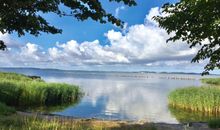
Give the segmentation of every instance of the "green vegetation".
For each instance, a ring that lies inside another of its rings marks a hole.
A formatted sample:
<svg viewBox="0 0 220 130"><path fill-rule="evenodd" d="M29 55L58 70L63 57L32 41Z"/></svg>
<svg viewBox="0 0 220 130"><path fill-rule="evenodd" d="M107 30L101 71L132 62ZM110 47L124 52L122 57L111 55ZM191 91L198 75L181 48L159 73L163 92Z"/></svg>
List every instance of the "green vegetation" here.
<svg viewBox="0 0 220 130"><path fill-rule="evenodd" d="M206 79L202 79L202 82L206 84L213 85L219 85L220 87L220 78L204 78Z"/></svg>
<svg viewBox="0 0 220 130"><path fill-rule="evenodd" d="M164 4L162 8L162 13L170 15L160 15L154 18L159 24L159 26L166 30L168 34L172 34L170 38L166 41L176 41L181 40L188 44L190 48L200 46L198 51L196 55L192 60L192 62L200 62L206 59L210 62L204 67L205 71L204 70L203 74L208 74L212 70L216 69L220 69L220 49L219 45L220 27L220 0L179 0L175 3L172 2ZM205 40L206 44L202 44Z"/></svg>
<svg viewBox="0 0 220 130"><path fill-rule="evenodd" d="M188 111L183 109L175 108L171 106L170 105L169 110L172 116L176 118L178 121L178 122L182 123L195 122L207 122L211 120L219 119L220 117L220 115L216 115L202 112L194 111Z"/></svg>
<svg viewBox="0 0 220 130"><path fill-rule="evenodd" d="M169 104L176 107L186 109L193 111L199 111L203 112L214 113L215 114L220 112L220 88L216 87L187 87L189 88L184 88L178 89L170 93L169 98Z"/></svg>
<svg viewBox="0 0 220 130"><path fill-rule="evenodd" d="M23 107L30 108L35 110L46 111L50 111L54 109L63 109L69 103L73 103L80 98L81 94L79 87L67 84L47 83L40 79L32 79L24 75L12 73L0 73L0 130L4 130L8 129L13 130L48 130L46 129L55 130L113 130L136 130L134 129L143 130L153 130L155 129L153 125L145 124L141 125L137 124L130 124L126 122L111 121L89 120L72 119L68 118L60 117L62 118L52 116L40 115L35 115L32 113L24 114L26 113L16 112L16 109ZM50 105L50 107L46 106Z"/></svg>
<svg viewBox="0 0 220 130"><path fill-rule="evenodd" d="M220 119L215 119L208 121L208 126L211 128L220 128Z"/></svg>
<svg viewBox="0 0 220 130"><path fill-rule="evenodd" d="M0 102L0 115L9 115L15 113L15 109L7 106L4 104Z"/></svg>
<svg viewBox="0 0 220 130"><path fill-rule="evenodd" d="M154 125L150 124L145 124L141 125L137 124L129 124L125 122L114 121L110 121L90 120L71 119L65 118L51 117L45 118L47 117L39 117L36 115L31 116L27 116L15 114L8 116L0 116L0 130L4 130L8 129L13 130L155 130L155 129Z"/></svg>
<svg viewBox="0 0 220 130"><path fill-rule="evenodd" d="M10 106L23 107L52 105L69 103L73 103L74 102L80 98L81 94L79 87L62 83L47 83L40 79L32 79L24 75L17 74L13 73L0 73L0 102L2 102Z"/></svg>
<svg viewBox="0 0 220 130"><path fill-rule="evenodd" d="M219 79L203 79L203 82L205 82L208 84L215 84L215 86L208 86L196 87L192 87L177 89L170 93L168 97L169 101L169 104L173 107L175 107L185 109L192 111L198 111L207 113L211 115L211 114L215 114L213 115L220 113L220 87L216 85Z"/></svg>

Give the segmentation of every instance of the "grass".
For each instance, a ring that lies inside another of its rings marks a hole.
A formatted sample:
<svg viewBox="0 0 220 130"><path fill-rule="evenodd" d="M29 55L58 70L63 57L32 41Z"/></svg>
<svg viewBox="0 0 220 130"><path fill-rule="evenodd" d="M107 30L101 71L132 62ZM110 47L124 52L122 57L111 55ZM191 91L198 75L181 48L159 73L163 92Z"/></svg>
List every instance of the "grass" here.
<svg viewBox="0 0 220 130"><path fill-rule="evenodd" d="M175 108L171 106L170 105L169 110L170 112L173 117L176 117L174 118L178 120L178 122L185 124L183 123L194 122L207 122L211 120L219 119L220 117L220 115L214 115L207 113L195 111L194 112L185 110L183 109Z"/></svg>
<svg viewBox="0 0 220 130"><path fill-rule="evenodd" d="M215 119L208 121L208 126L211 128L220 128L220 119Z"/></svg>
<svg viewBox="0 0 220 130"><path fill-rule="evenodd" d="M36 116L24 116L16 114L14 114L10 116L0 116L0 130L10 129L11 130L155 130L154 126L150 124L145 124L141 125L137 124L129 124L124 122L112 121L108 121L88 120L80 120L64 118L44 118Z"/></svg>
<svg viewBox="0 0 220 130"><path fill-rule="evenodd" d="M169 101L169 104L173 107L175 107L185 109L192 111L197 111L204 112L210 114L219 114L220 112L220 87L215 85L213 85L213 83L217 84L218 81L219 83L219 78L217 79L203 79L202 81L207 83L210 86L197 87L193 87L183 88L177 89L171 92L168 97Z"/></svg>
<svg viewBox="0 0 220 130"><path fill-rule="evenodd" d="M24 75L13 73L0 73L0 102L2 102L10 106L23 107L51 105L70 103L72 103L79 99L81 95L81 92L78 86L71 85L62 83L47 83L40 79L32 79Z"/></svg>
<svg viewBox="0 0 220 130"><path fill-rule="evenodd" d="M14 113L17 111L13 108L9 107L4 104L0 102L0 115L9 115Z"/></svg>
<svg viewBox="0 0 220 130"><path fill-rule="evenodd" d="M10 129L11 130L137 130L154 130L155 128L151 125L145 124L141 125L137 124L130 124L121 122L113 121L88 120L82 120L70 119L62 117L61 118L55 117L50 117L46 118L42 115L38 116L32 115L27 116L16 113L15 107L17 109L21 107L30 108L36 110L45 111L50 111L54 109L63 109L66 105L74 103L80 98L82 94L78 86L71 85L60 83L47 83L40 79L32 79L27 76L19 74L13 73L0 73L0 130ZM44 107L47 106L52 106L54 107Z"/></svg>
<svg viewBox="0 0 220 130"><path fill-rule="evenodd" d="M187 87L189 88L184 88L178 89L170 93L169 97L169 104L172 106L189 110L194 111L206 112L211 114L212 113L217 114L215 113L220 113L220 88L216 87Z"/></svg>
<svg viewBox="0 0 220 130"><path fill-rule="evenodd" d="M205 78L201 80L203 83L211 85L215 85L220 86L220 78Z"/></svg>

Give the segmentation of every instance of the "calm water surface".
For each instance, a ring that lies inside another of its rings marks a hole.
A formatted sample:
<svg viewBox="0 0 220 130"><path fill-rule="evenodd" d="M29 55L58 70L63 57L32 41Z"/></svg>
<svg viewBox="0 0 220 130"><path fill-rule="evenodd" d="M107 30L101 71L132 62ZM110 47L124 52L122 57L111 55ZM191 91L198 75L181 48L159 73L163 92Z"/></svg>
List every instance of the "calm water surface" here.
<svg viewBox="0 0 220 130"><path fill-rule="evenodd" d="M85 95L78 104L74 106L70 106L65 109L61 111L53 112L56 114L67 116L77 117L82 118L94 118L116 120L143 120L155 122L178 123L177 119L171 114L169 110L167 104L167 96L169 92L177 88L189 86L197 86L201 85L199 80L200 76L198 75L174 74L166 74L144 73L130 73L108 72L94 72L72 71L49 70L27 69L21 69L5 70L3 71L13 71L30 75L39 75L45 80L49 82L62 82L79 85L82 90L84 91Z"/></svg>

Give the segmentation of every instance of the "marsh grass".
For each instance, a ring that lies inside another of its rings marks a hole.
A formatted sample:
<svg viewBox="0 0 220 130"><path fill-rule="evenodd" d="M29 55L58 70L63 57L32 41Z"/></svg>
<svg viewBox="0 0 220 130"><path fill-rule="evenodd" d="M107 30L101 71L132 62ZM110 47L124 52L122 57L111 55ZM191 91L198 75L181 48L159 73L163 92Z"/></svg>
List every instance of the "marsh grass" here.
<svg viewBox="0 0 220 130"><path fill-rule="evenodd" d="M169 107L169 110L172 116L176 118L175 119L179 120L177 121L181 123L196 122L207 122L211 120L219 119L220 117L220 115L215 115L207 113L195 111L194 112L190 111L189 111L182 109L171 107Z"/></svg>
<svg viewBox="0 0 220 130"><path fill-rule="evenodd" d="M199 111L208 113L213 114L220 113L220 88L216 87L190 87L186 88L178 89L170 93L169 97L169 104L172 106L180 108L187 109L193 111Z"/></svg>
<svg viewBox="0 0 220 130"><path fill-rule="evenodd" d="M8 115L12 114L16 112L14 108L6 106L5 104L0 102L0 115Z"/></svg>
<svg viewBox="0 0 220 130"><path fill-rule="evenodd" d="M70 103L74 102L80 98L81 94L81 92L78 86L71 85L62 83L47 83L40 79L32 79L24 75L13 73L0 73L0 102L2 102L10 106L24 107L29 106L27 107L33 106L37 106L52 105Z"/></svg>
<svg viewBox="0 0 220 130"><path fill-rule="evenodd" d="M213 85L220 86L220 78L205 78L200 80L202 81L202 82L206 84Z"/></svg>
<svg viewBox="0 0 220 130"><path fill-rule="evenodd" d="M208 121L208 126L211 128L220 128L220 119L213 119Z"/></svg>
<svg viewBox="0 0 220 130"><path fill-rule="evenodd" d="M207 113L211 115L220 114L220 87L212 84L218 82L219 78L217 79L203 79L203 82L206 82L209 86L196 87L192 87L184 88L177 89L171 92L168 97L169 103L170 106L179 108L186 109L192 111L198 111Z"/></svg>

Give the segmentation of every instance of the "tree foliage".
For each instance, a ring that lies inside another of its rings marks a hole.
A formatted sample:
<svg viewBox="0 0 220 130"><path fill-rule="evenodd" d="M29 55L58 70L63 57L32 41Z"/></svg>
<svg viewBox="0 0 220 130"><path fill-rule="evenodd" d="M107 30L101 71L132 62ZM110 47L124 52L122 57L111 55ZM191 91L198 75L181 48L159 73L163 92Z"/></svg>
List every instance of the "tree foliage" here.
<svg viewBox="0 0 220 130"><path fill-rule="evenodd" d="M63 31L49 24L42 15L48 13L55 13L61 17L66 16L71 16L81 21L86 20L90 18L101 23L109 22L118 26L122 26L123 22L119 19L115 18L111 13L106 12L101 3L100 0L0 0L0 33L4 34L7 33L12 34L10 33L16 32L20 36L25 35L25 33L29 33L35 36L37 36L42 32L55 34ZM126 5L131 6L137 5L136 4L135 0L109 0L109 2L122 2ZM6 47L3 41L0 41L0 49L5 49ZM65 6L71 10L68 12L62 10L61 6Z"/></svg>
<svg viewBox="0 0 220 130"><path fill-rule="evenodd" d="M6 48L6 46L2 40L0 40L0 50L5 50Z"/></svg>
<svg viewBox="0 0 220 130"><path fill-rule="evenodd" d="M162 11L169 15L163 16L157 16L153 18L158 22L160 27L164 28L169 34L174 32L174 36L170 37L167 41L172 41L181 40L185 41L192 47L198 46L201 48L196 55L192 60L192 62L199 62L203 60L208 59L209 63L205 66L203 74L208 74L209 71L216 68L220 68L220 0L181 0L177 3L173 4L166 3L162 8Z"/></svg>

